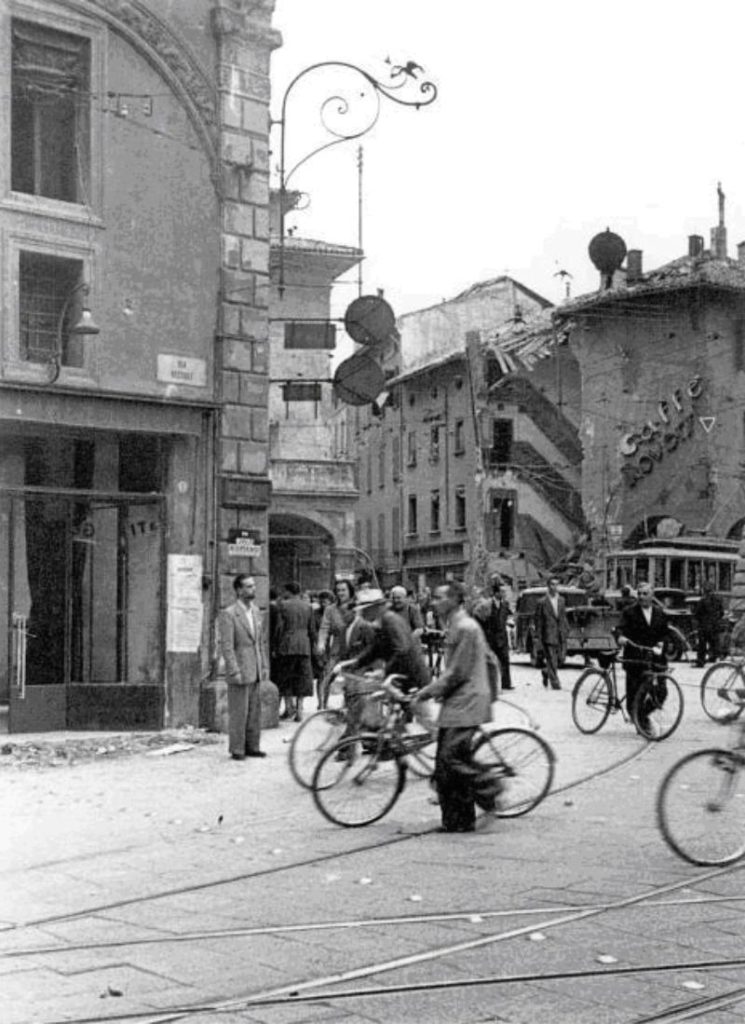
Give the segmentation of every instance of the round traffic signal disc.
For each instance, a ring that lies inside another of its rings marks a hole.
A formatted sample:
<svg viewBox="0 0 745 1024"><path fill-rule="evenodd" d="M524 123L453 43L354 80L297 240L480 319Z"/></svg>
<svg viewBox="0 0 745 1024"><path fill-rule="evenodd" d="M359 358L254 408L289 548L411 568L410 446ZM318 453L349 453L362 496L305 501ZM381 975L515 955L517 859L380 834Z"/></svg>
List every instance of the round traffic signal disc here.
<svg viewBox="0 0 745 1024"><path fill-rule="evenodd" d="M371 357L361 350L339 364L334 376L333 385L334 392L338 399L353 406L371 404L385 388L385 376L381 366Z"/></svg>
<svg viewBox="0 0 745 1024"><path fill-rule="evenodd" d="M353 300L347 308L344 318L345 329L352 339L359 344L366 345L376 345L387 341L390 335L395 329L395 315L392 308L382 297L375 295L366 295Z"/></svg>

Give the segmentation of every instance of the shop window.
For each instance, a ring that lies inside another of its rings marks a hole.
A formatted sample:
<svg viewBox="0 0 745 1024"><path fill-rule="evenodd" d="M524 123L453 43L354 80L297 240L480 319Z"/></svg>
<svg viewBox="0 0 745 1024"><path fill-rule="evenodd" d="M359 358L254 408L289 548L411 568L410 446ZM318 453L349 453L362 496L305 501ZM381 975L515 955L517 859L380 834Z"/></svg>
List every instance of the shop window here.
<svg viewBox="0 0 745 1024"><path fill-rule="evenodd" d="M466 495L465 486L461 485L456 487L454 501L454 524L456 530L466 530Z"/></svg>
<svg viewBox="0 0 745 1024"><path fill-rule="evenodd" d="M119 490L123 492L138 493L156 493L163 491L163 471L162 448L159 438L148 435L122 436L119 445Z"/></svg>
<svg viewBox="0 0 745 1024"><path fill-rule="evenodd" d="M409 495L408 500L408 516L407 531L409 535L416 535L418 531L418 518L417 499L416 495Z"/></svg>
<svg viewBox="0 0 745 1024"><path fill-rule="evenodd" d="M12 20L11 119L11 186L14 191L75 203L87 203L89 156L90 116L90 45L87 39L21 20Z"/></svg>
<svg viewBox="0 0 745 1024"><path fill-rule="evenodd" d="M465 453L465 423L464 419L458 419L455 421L454 432L454 454L459 455Z"/></svg>
<svg viewBox="0 0 745 1024"><path fill-rule="evenodd" d="M437 489L431 492L430 501L430 533L440 533L440 491Z"/></svg>
<svg viewBox="0 0 745 1024"><path fill-rule="evenodd" d="M41 363L47 363L60 351L62 365L82 366L82 340L71 336L70 331L79 318L82 307L82 289L74 291L82 281L83 261L22 250L19 254L19 304L20 356L22 360Z"/></svg>
<svg viewBox="0 0 745 1024"><path fill-rule="evenodd" d="M407 438L407 465L411 467L416 466L417 462L417 456L416 433L415 431L409 431Z"/></svg>

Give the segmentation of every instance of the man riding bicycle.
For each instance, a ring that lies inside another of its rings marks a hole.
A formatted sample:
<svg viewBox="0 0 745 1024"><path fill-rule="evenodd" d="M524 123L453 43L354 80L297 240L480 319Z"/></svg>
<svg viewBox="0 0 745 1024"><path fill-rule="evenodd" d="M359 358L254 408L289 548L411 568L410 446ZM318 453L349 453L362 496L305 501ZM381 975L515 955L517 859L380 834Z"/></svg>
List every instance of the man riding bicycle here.
<svg viewBox="0 0 745 1024"><path fill-rule="evenodd" d="M384 663L383 673L387 676L393 674L405 677L398 685L404 693L419 690L429 683L430 675L419 644L406 623L400 615L388 609L385 596L379 589L369 588L358 592L355 604L362 617L374 625L375 631L370 642L357 657L339 662L334 669L334 674L341 672L366 668L380 662ZM349 731L355 732L362 708L347 693L347 704L351 719ZM416 714L421 723L431 728L424 714Z"/></svg>

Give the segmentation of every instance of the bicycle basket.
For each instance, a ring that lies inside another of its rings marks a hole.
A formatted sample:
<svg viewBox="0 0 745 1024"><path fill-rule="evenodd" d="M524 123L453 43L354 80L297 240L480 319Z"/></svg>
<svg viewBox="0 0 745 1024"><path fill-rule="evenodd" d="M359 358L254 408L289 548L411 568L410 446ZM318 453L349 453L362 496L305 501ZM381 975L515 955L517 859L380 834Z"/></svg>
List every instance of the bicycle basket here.
<svg viewBox="0 0 745 1024"><path fill-rule="evenodd" d="M353 727L352 731L361 731L378 730L383 726L384 714L383 704L380 698L372 699L371 695L380 690L380 679L372 680L363 676L358 676L347 674L344 679L344 695L350 721Z"/></svg>

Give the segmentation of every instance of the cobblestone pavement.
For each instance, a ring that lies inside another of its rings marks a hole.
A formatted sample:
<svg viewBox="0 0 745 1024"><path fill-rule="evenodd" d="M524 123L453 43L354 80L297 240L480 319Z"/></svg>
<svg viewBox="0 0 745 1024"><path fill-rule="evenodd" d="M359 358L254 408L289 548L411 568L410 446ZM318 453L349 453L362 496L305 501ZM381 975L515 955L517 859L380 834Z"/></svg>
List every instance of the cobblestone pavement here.
<svg viewBox="0 0 745 1024"><path fill-rule="evenodd" d="M0 771L2 895L0 899L0 986L3 1023L176 1019L156 1011L221 1004L224 1013L196 1009L183 1018L191 1022L395 1022L632 1022L692 1000L724 995L745 984L745 970L727 962L740 955L744 931L741 870L717 874L682 863L663 846L654 821L655 786L667 766L691 748L721 741L720 727L706 719L698 701L698 669L678 666L687 701L685 719L673 738L647 746L615 715L596 736L580 736L570 720L570 693L580 665L563 670L564 690L544 691L537 672L518 664L510 702L530 712L558 755L554 792L537 810L522 818L491 823L471 836L437 835L438 813L426 782L412 779L394 810L380 823L355 831L329 825L290 776L285 759L294 724L264 733L266 760L229 761L224 737L165 736L150 750L131 737L74 737L75 741L129 752L77 761L59 754L34 766ZM745 1003L707 1012L706 1023L743 1020ZM495 710L498 721L523 722L523 712L505 702ZM277 993L273 1003L244 1005L269 991ZM68 741L58 735L43 741L58 752ZM685 967L699 960L716 963L706 971ZM14 743L38 743L40 738L7 738ZM644 964L668 969L638 973Z"/></svg>

